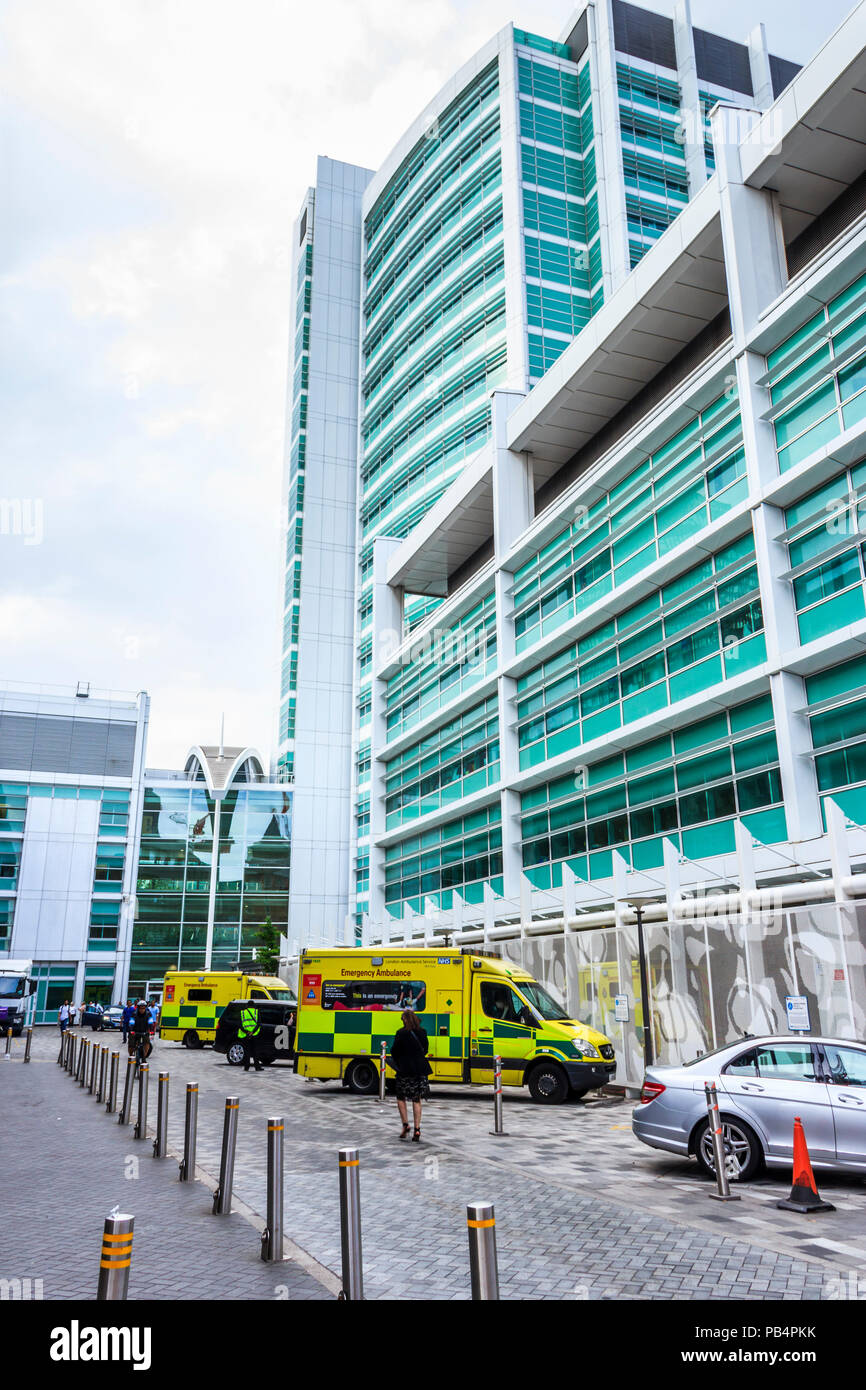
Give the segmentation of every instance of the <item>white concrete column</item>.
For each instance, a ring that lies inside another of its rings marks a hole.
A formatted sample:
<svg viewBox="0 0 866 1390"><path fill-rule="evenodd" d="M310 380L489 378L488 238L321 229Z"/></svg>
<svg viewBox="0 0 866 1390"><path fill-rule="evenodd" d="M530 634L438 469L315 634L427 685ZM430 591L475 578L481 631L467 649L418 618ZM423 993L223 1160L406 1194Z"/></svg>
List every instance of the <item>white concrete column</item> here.
<svg viewBox="0 0 866 1390"><path fill-rule="evenodd" d="M781 224L776 198L772 191L750 188L743 182L739 148L761 114L752 108L722 105L715 108L711 118L712 136L719 182L722 236L735 355L742 351L750 334L758 325L760 313L778 296L787 283L787 270Z"/></svg>
<svg viewBox="0 0 866 1390"><path fill-rule="evenodd" d="M531 459L527 455L514 453L506 447L506 423L509 415L524 393L496 390L492 394L494 544L497 563L495 580L498 682L497 687L497 704L500 756L502 842L503 864L503 897L517 898L523 869L519 827L520 796L508 788L519 771L517 732L512 726L515 717L516 680L502 673L514 654L513 601L509 591L513 580L511 572L499 567L512 545L531 523L534 513L534 491Z"/></svg>
<svg viewBox="0 0 866 1390"><path fill-rule="evenodd" d="M385 921L384 872L384 850L375 842L385 831L385 784L384 765L377 756L387 740L385 697L385 682L377 675L378 667L402 644L403 596L401 589L392 587L387 580L388 562L401 542L398 538L383 536L374 540L373 579L372 642L373 658L371 688L371 744L369 858L370 887L369 912L374 928Z"/></svg>
<svg viewBox="0 0 866 1390"><path fill-rule="evenodd" d="M628 235L612 11L610 0L594 0L587 7L593 125L595 146L600 228L601 226L604 297L606 302L630 274Z"/></svg>
<svg viewBox="0 0 866 1390"><path fill-rule="evenodd" d="M681 129L690 197L694 197L707 180L706 160L704 150L704 117L700 99L694 46L690 0L678 0L674 12L674 36L680 91Z"/></svg>
<svg viewBox="0 0 866 1390"><path fill-rule="evenodd" d="M525 392L529 385L524 244L524 231L517 62L514 44L513 29L510 25L504 34L499 56L500 143L502 170L502 199L507 361L507 378L509 386Z"/></svg>
<svg viewBox="0 0 866 1390"><path fill-rule="evenodd" d="M830 854L836 901L840 903L850 900L850 894L844 886L844 881L851 876L851 866L850 853L847 836L847 818L836 802L828 797L825 804Z"/></svg>
<svg viewBox="0 0 866 1390"><path fill-rule="evenodd" d="M764 23L759 23L750 33L747 40L754 101L761 110L765 110L773 104L774 99L768 49Z"/></svg>

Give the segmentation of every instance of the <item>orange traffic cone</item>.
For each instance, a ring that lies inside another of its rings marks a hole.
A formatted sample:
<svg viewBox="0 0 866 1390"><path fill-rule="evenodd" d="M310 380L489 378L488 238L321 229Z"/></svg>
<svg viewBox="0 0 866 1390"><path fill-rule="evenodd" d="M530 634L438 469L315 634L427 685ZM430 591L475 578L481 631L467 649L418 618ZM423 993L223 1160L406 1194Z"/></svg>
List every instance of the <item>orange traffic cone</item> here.
<svg viewBox="0 0 866 1390"><path fill-rule="evenodd" d="M811 1165L803 1127L800 1117L795 1117L794 1124L793 1164L793 1183L790 1198L776 1203L777 1208L799 1212L832 1211L836 1209L833 1205L821 1199L818 1193Z"/></svg>

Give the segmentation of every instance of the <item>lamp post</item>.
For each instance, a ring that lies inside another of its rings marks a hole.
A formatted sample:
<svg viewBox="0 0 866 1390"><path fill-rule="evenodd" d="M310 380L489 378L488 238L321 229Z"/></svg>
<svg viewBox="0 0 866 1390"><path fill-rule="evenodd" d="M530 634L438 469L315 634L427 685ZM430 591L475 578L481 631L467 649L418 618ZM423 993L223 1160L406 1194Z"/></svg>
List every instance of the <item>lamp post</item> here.
<svg viewBox="0 0 866 1390"><path fill-rule="evenodd" d="M652 1066L654 1061L654 1052L652 1036L652 1024L643 918L643 911L647 903L644 899L626 899L627 904L634 910L636 918L639 970L643 1027L643 1047L645 1068Z"/></svg>

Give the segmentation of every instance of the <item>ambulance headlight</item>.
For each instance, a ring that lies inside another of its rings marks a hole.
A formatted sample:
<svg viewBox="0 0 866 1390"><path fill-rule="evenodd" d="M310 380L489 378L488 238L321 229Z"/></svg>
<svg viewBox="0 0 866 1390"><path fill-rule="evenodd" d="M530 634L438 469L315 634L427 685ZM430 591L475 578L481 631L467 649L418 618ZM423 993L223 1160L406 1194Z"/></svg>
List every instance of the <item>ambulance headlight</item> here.
<svg viewBox="0 0 866 1390"><path fill-rule="evenodd" d="M600 1054L595 1046L587 1042L574 1043L576 1049L579 1050L584 1058L595 1059L600 1059Z"/></svg>

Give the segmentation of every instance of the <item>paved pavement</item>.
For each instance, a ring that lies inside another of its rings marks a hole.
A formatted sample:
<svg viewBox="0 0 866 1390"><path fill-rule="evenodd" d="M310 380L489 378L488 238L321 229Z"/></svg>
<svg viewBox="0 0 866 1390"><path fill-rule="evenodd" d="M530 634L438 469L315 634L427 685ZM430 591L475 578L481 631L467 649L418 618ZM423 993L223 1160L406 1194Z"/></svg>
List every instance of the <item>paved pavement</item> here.
<svg viewBox="0 0 866 1390"><path fill-rule="evenodd" d="M267 1265L260 1259L261 1220L251 1221L239 1210L226 1217L213 1217L211 1191L201 1182L182 1184L177 1180L178 1168L174 1159L154 1160L151 1141L134 1141L132 1126L125 1128L56 1064L58 1036L42 1031L34 1039L31 1062L23 1066L23 1043L16 1043L15 1061L0 1060L4 1122L0 1130L0 1173L2 1177L2 1246L0 1279L31 1280L30 1290L47 1300L96 1299L103 1220L114 1206L135 1216L134 1243L128 1295L130 1299L189 1300L218 1297L228 1299L333 1299L333 1291L295 1259Z"/></svg>
<svg viewBox="0 0 866 1390"><path fill-rule="evenodd" d="M723 1206L709 1200L710 1187L692 1164L654 1153L634 1139L630 1127L632 1103L608 1098L555 1107L535 1106L524 1092L505 1093L505 1138L491 1137L492 1105L490 1088L439 1088L425 1110L422 1144L399 1143L395 1102L352 1097L338 1086L303 1081L283 1065L245 1074L208 1049L194 1053L158 1041L150 1069L171 1072L169 1148L182 1150L184 1083L195 1079L200 1085L198 1161L202 1178L212 1182L218 1171L225 1096L241 1096L234 1193L245 1210L261 1215L265 1206L266 1118L282 1114L286 1121L285 1229L297 1261L279 1268L296 1276L307 1297L333 1297L340 1267L337 1149L346 1143L360 1145L366 1298L465 1299L470 1295L464 1206L471 1200L495 1201L502 1297L525 1299L811 1299L834 1296L834 1281L860 1275L866 1293L866 1183L856 1178L822 1177L819 1185L839 1210L807 1218L775 1209L790 1182L775 1176L741 1187L742 1202ZM136 1144L54 1065L55 1034L33 1045L40 1065L5 1064L32 1097L34 1148L56 1109L78 1167L103 1169L107 1148L115 1169L122 1155L142 1153L138 1206L170 1202L172 1214L187 1212L183 1241L196 1244L195 1269L228 1269L224 1261L198 1258L217 1226L241 1230L241 1218L211 1219L209 1195L174 1182L173 1163L152 1160L149 1144ZM237 1242L244 1273L226 1275L226 1286L190 1289L181 1274L169 1297L223 1296L274 1297L274 1275L256 1257L261 1220ZM53 1166L37 1172L24 1161L18 1179L41 1197ZM95 1182L88 1232L98 1229L105 1207L104 1178ZM129 1189L114 1182L110 1199L128 1202ZM25 1230L37 1224L29 1206L21 1222ZM131 1297L155 1296L131 1285Z"/></svg>

